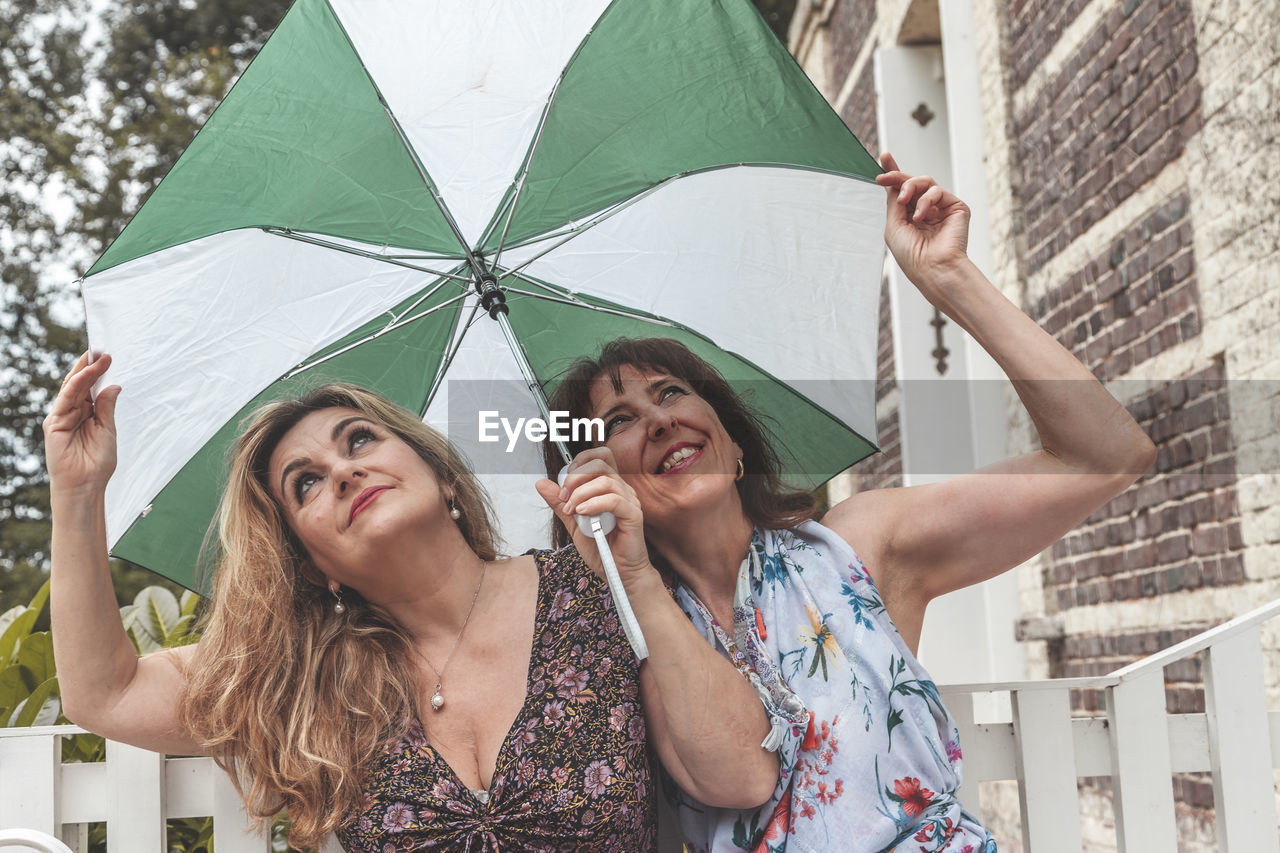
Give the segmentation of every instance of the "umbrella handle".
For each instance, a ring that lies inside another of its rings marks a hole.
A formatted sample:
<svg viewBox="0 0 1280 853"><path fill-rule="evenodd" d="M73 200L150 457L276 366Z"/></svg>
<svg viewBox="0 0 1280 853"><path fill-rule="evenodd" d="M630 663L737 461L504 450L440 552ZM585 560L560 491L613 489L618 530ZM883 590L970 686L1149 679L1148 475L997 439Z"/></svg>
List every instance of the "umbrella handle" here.
<svg viewBox="0 0 1280 853"><path fill-rule="evenodd" d="M611 532L616 526L616 516L608 511L595 516L574 515L581 533L588 535L593 535L592 521L598 519L605 535ZM557 484L563 487L569 468L567 466L562 468L557 478Z"/></svg>
<svg viewBox="0 0 1280 853"><path fill-rule="evenodd" d="M614 601L624 633L639 661L645 660L648 656L647 644L633 611L621 580L606 537L616 526L617 520L613 513L607 512L592 516L574 515L580 530L594 538L603 566L606 580ZM558 475L558 484L562 486L569 470L565 466Z"/></svg>
<svg viewBox="0 0 1280 853"><path fill-rule="evenodd" d="M602 562L607 583L611 592L624 634L628 640L638 661L644 661L649 655L646 641L632 609L624 587L622 583L602 525L598 523L597 518L584 519L578 516L580 525L585 519L591 523L590 533L594 536ZM605 513L609 518L614 519L611 513Z"/></svg>

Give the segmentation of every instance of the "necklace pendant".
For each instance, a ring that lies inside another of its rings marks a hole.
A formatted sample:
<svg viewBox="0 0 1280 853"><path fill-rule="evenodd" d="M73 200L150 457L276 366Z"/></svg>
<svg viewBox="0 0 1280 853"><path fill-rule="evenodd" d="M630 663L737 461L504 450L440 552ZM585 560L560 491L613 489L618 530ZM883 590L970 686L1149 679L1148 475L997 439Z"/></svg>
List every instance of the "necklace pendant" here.
<svg viewBox="0 0 1280 853"><path fill-rule="evenodd" d="M431 697L430 700L430 705L434 711L440 711L444 704L444 699L438 688Z"/></svg>

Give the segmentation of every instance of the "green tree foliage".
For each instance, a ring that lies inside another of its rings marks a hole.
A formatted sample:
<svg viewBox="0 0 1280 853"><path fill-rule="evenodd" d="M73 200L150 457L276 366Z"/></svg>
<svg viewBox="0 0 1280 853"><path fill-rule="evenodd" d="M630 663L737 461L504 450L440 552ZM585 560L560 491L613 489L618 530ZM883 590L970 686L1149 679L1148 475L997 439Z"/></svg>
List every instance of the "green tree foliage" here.
<svg viewBox="0 0 1280 853"><path fill-rule="evenodd" d="M78 328L59 321L42 273L67 239L66 176L71 169L81 140L77 117L83 109L86 80L81 48L83 9L78 0L0 0L0 166L4 173L0 185L0 346L4 346L0 361L0 570L21 587L20 601L28 600L39 586L48 557L48 497L40 462L40 419L68 364L66 354L80 348L83 336Z"/></svg>
<svg viewBox="0 0 1280 853"><path fill-rule="evenodd" d="M0 184L0 397L0 609L30 599L47 575L49 532L48 486L42 463L41 420L67 369L86 345L74 279L112 240L163 176L280 19L288 4L279 0L203 0L199 3L159 0L106 5L100 30L84 23L105 6L82 0L0 0L0 162L5 174ZM144 570L118 563L112 566L121 605L159 578Z"/></svg>

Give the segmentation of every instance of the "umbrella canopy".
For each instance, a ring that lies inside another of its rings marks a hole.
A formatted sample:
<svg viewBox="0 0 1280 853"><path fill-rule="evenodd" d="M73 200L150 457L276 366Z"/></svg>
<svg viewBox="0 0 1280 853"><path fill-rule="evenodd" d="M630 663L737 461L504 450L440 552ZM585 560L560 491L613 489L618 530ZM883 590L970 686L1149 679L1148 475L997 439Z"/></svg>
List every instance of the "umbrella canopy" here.
<svg viewBox="0 0 1280 853"><path fill-rule="evenodd" d="M126 388L118 403L119 466L106 495L111 552L196 589L196 562L225 477L226 452L244 416L262 404L335 379L364 384L449 429L453 438L476 435L475 417L459 415L457 382L519 376L502 336L479 304L476 282L490 274L506 294L510 322L539 378L547 379L612 337L661 335L681 339L743 388L758 409L776 414L795 483L817 485L874 449L875 319L882 260L883 202L875 163L823 100L746 0L477 0L468 3L377 0L299 0L143 208L82 279L91 345L115 357L111 380Z"/></svg>

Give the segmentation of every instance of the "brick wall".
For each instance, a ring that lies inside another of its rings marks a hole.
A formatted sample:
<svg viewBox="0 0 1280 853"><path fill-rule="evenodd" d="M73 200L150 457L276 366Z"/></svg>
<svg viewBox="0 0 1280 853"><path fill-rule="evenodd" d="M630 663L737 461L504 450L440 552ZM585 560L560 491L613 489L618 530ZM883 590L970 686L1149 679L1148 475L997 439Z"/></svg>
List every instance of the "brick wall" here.
<svg viewBox="0 0 1280 853"><path fill-rule="evenodd" d="M1190 0L1126 0L1115 5L1062 68L1055 71L1040 90L1014 118L1013 134L1017 161L1014 190L1025 228L1024 273L1033 274L1182 154L1187 140L1200 129L1200 86L1195 74L1198 61ZM1014 69L1030 61L1011 41L1007 62ZM1043 2L1023 4L1048 11L1057 3ZM1007 20L1010 30L1023 26L1017 14ZM1023 37L1028 39L1049 37L1046 32Z"/></svg>
<svg viewBox="0 0 1280 853"><path fill-rule="evenodd" d="M1133 223L1104 250L1025 309L1043 325L1104 381L1119 377L1161 352L1200 334L1201 310L1196 280L1188 195L1185 188Z"/></svg>
<svg viewBox="0 0 1280 853"><path fill-rule="evenodd" d="M1231 416L1222 360L1216 360L1212 365L1185 378L1172 381L1133 402L1129 409L1160 449L1155 466L1136 486L1098 511L1052 547L1043 578L1047 611L1052 612L1245 583L1235 452L1230 427ZM1099 676L1167 647L1209 626L1205 623L1183 620L1175 628L1066 637L1049 652L1052 677ZM1169 710L1204 710L1198 663L1185 662L1167 671ZM1074 701L1078 710L1098 711L1096 698L1083 693Z"/></svg>
<svg viewBox="0 0 1280 853"><path fill-rule="evenodd" d="M1025 85L1033 72L1060 37L1065 26L1078 16L1089 0L1063 0L1057 3L1038 2L1034 0L1013 0L1008 6L1008 71L1011 84L1016 88Z"/></svg>
<svg viewBox="0 0 1280 853"><path fill-rule="evenodd" d="M1255 191L1280 174L1279 117L1267 107L1280 101L1280 18L1269 4L1219 4L1209 0L974 0L996 283L1113 389L1158 443L1158 461L1139 483L1020 571L1024 616L1060 614L1068 636L1027 649L1031 678L1098 675L1158 651L1280 593L1280 384L1268 381L1280 374L1280 251L1280 194ZM813 61L846 122L872 151L878 150L871 64L859 65L867 5L851 0L808 4ZM1202 853L1215 849L1211 785L1205 776L1174 776L1180 851ZM880 383L880 439L887 452L856 467L855 489L898 484L896 387ZM1087 851L1116 850L1109 784L1084 784L1081 812ZM1166 700L1171 712L1203 711L1203 675L1194 659L1166 670ZM878 0L870 32L882 45L892 45L927 4L905 0ZM1017 849L1017 797L1003 798L1008 814L984 815L1002 830L1001 848ZM1009 443L1016 453L1037 446L1024 413L1012 407ZM1280 641L1265 634L1271 702L1280 696ZM892 363L887 306L881 305L881 368ZM1083 692L1073 699L1076 713L1100 714L1099 696Z"/></svg>
<svg viewBox="0 0 1280 853"><path fill-rule="evenodd" d="M876 101L874 87L873 65L868 61L863 68L853 91L841 110L841 118L873 156L878 156L880 152L877 130Z"/></svg>
<svg viewBox="0 0 1280 853"><path fill-rule="evenodd" d="M836 0L827 19L828 35L830 46L830 78L838 89L853 68L866 39L871 35L872 27L876 19L876 0ZM850 125L856 134L866 143L857 127ZM874 113L871 126L874 131Z"/></svg>

